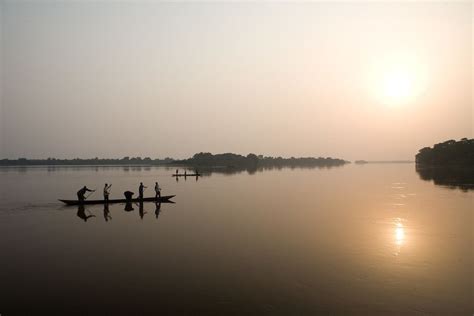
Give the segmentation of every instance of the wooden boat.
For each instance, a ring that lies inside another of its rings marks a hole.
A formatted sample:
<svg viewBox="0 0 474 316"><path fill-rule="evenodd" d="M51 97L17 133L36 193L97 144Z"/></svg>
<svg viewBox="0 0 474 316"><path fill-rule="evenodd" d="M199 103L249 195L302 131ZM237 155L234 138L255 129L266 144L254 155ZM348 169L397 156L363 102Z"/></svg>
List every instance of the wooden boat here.
<svg viewBox="0 0 474 316"><path fill-rule="evenodd" d="M199 174L193 173L195 174L174 174L171 176L176 177L189 177L187 176L192 177L201 176L201 174L197 173Z"/></svg>
<svg viewBox="0 0 474 316"><path fill-rule="evenodd" d="M132 200L120 199L109 199L108 204L116 203L139 202L154 202L169 203L173 203L173 202L169 200L175 196L176 195L171 195L167 196L161 196L161 198L150 197L146 197L142 199L136 198L130 199ZM104 200L86 200L81 202L77 200L68 200L60 199L58 200L68 205L79 205L102 204L106 204L107 202Z"/></svg>

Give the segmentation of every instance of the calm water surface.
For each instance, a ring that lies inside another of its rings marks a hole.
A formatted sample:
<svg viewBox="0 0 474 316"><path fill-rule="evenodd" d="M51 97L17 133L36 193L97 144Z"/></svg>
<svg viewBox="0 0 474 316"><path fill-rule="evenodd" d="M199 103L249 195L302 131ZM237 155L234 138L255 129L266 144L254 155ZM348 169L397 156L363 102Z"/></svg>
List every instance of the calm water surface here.
<svg viewBox="0 0 474 316"><path fill-rule="evenodd" d="M10 311L59 311L99 313L130 312L134 313L255 314L312 314L316 313L345 314L421 314L425 313L473 315L473 230L474 226L473 191L446 188L420 179L413 164L368 164L326 169L287 169L229 175L216 173L200 178L175 181L170 175L175 171L161 168L84 167L70 168L0 168L0 248L1 258L0 281L0 313L7 316ZM110 205L108 217L102 205L86 207L87 221L78 216L78 207L63 207L56 198L75 198L75 192L83 185L99 189L93 197L99 197L104 182L113 183L111 197L120 196L127 189L137 192L138 182L144 181L150 196L155 179L159 181L165 194L176 194L175 204L162 204L160 210L152 203L145 203L142 212L137 205L133 211L126 212L122 204Z"/></svg>

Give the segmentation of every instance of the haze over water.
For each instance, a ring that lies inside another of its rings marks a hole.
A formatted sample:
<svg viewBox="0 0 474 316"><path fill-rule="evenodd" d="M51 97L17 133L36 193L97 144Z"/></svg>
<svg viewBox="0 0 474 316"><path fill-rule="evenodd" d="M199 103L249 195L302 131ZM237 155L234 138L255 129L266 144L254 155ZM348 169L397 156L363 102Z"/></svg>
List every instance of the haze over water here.
<svg viewBox="0 0 474 316"><path fill-rule="evenodd" d="M418 149L446 140L473 137L472 80L473 7L471 1L327 2L248 2L217 3L134 1L29 1L1 0L0 8L0 158L94 158L120 158L126 156L187 158L198 152L256 154L287 157L312 156L335 157L350 160L412 160Z"/></svg>
<svg viewBox="0 0 474 316"><path fill-rule="evenodd" d="M411 314L427 313L469 315L473 310L473 259L472 228L474 223L472 210L473 192L439 186L419 178L413 164L369 164L317 169L276 169L253 173L219 174L176 181L170 176L174 169L129 167L0 168L0 232L0 249L2 256L0 308L2 312L40 309L97 312L125 312L247 314L312 314L316 313ZM111 219L105 220L102 206L86 206L86 214L95 216L85 221L77 215L77 207L63 207L56 198L75 198L75 191L85 184L99 190L105 181L113 184L111 198L120 196L127 188L136 192L140 180L149 186L144 196L151 196L153 182L158 180L165 194L176 194L175 204L162 204L157 217L155 203L145 203L141 218L138 205L132 212L125 212L123 204L109 206Z"/></svg>

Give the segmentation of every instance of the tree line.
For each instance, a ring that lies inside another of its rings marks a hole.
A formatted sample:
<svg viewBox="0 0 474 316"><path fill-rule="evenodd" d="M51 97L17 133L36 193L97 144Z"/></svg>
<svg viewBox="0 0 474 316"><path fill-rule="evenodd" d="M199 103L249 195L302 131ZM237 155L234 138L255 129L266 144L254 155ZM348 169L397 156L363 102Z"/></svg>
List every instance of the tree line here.
<svg viewBox="0 0 474 316"><path fill-rule="evenodd" d="M19 166L42 165L157 165L170 164L176 160L171 158L159 159L152 159L149 157L142 158L140 157L128 157L128 156L120 159L102 158L97 158L83 159L79 158L69 159L59 159L55 158L39 159L29 159L25 158L13 159L4 159L0 160L0 165L7 166Z"/></svg>
<svg viewBox="0 0 474 316"><path fill-rule="evenodd" d="M432 147L425 147L419 150L418 154L416 156L416 163L420 165L443 166L447 165L466 166L474 166L474 139L463 138L459 141L451 140L436 144Z"/></svg>
<svg viewBox="0 0 474 316"><path fill-rule="evenodd" d="M325 158L321 157L317 158L311 157L303 157L297 158L293 157L289 158L273 157L258 155L251 153L246 156L231 153L215 154L201 152L196 154L191 158L183 160L177 161L174 163L198 167L233 167L237 168L248 167L306 167L329 166L339 166L349 162L344 160L330 157Z"/></svg>
<svg viewBox="0 0 474 316"><path fill-rule="evenodd" d="M144 158L138 157L126 157L119 159L101 158L83 159L79 158L69 159L59 159L55 158L39 159L29 159L25 158L13 159L4 159L0 160L0 166L18 166L41 165L139 165L143 166L152 165L178 165L196 167L227 167L244 168L267 167L322 167L339 166L349 162L344 160L330 157L325 158L321 157L317 158L312 157L288 158L264 156L251 153L246 156L232 153L214 154L201 152L188 159L179 160L171 158L159 159L153 159L149 157Z"/></svg>

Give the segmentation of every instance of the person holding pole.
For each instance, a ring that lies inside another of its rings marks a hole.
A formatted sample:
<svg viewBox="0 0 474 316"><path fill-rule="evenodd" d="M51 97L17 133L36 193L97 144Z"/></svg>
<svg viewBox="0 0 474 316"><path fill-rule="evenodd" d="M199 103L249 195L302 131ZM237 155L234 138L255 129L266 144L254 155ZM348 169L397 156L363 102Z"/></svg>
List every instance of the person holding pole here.
<svg viewBox="0 0 474 316"><path fill-rule="evenodd" d="M84 196L86 192L95 192L95 190L88 189L85 185L84 187L80 189L77 193L77 195L79 202L84 202L85 198L85 196Z"/></svg>
<svg viewBox="0 0 474 316"><path fill-rule="evenodd" d="M157 199L161 197L161 188L159 186L158 182L155 182L155 198Z"/></svg>
<svg viewBox="0 0 474 316"><path fill-rule="evenodd" d="M106 202L110 201L109 200L110 191L109 191L112 185L111 183L109 186L106 182L103 190L104 201Z"/></svg>
<svg viewBox="0 0 474 316"><path fill-rule="evenodd" d="M139 199L141 199L142 201L143 197L144 189L148 188L142 184L144 183L140 182L139 189Z"/></svg>

